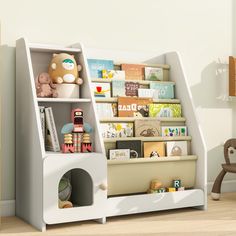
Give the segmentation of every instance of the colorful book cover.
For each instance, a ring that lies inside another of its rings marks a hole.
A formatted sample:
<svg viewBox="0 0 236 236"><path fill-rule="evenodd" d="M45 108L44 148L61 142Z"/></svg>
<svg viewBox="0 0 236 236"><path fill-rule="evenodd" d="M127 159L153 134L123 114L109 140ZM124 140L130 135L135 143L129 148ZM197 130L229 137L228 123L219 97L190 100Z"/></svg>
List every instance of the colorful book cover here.
<svg viewBox="0 0 236 236"><path fill-rule="evenodd" d="M165 143L163 142L144 142L144 156L145 158L152 157L161 157L165 156Z"/></svg>
<svg viewBox="0 0 236 236"><path fill-rule="evenodd" d="M116 144L116 148L119 149L130 149L130 158L138 158L142 157L142 151L141 140L131 140L133 141L129 140L131 141L117 141Z"/></svg>
<svg viewBox="0 0 236 236"><path fill-rule="evenodd" d="M158 98L155 99L173 99L174 97L174 84L162 83L154 82L150 82L150 89L153 89L158 90Z"/></svg>
<svg viewBox="0 0 236 236"><path fill-rule="evenodd" d="M151 67L145 67L145 80L154 81L163 81L163 68Z"/></svg>
<svg viewBox="0 0 236 236"><path fill-rule="evenodd" d="M92 90L95 97L100 97L107 98L111 97L111 88L110 83L105 83L93 82L92 85Z"/></svg>
<svg viewBox="0 0 236 236"><path fill-rule="evenodd" d="M112 160L129 160L130 158L130 149L109 149L109 159Z"/></svg>
<svg viewBox="0 0 236 236"><path fill-rule="evenodd" d="M114 117L112 103L96 103L97 111L97 113L100 119L105 118L109 118Z"/></svg>
<svg viewBox="0 0 236 236"><path fill-rule="evenodd" d="M103 69L102 72L102 78L107 79L112 79L125 80L125 71L119 70L111 70Z"/></svg>
<svg viewBox="0 0 236 236"><path fill-rule="evenodd" d="M163 126L162 129L162 137L167 137L182 136L187 136L187 127L185 126Z"/></svg>
<svg viewBox="0 0 236 236"><path fill-rule="evenodd" d="M126 74L125 79L128 80L143 80L144 78L144 65L140 64L121 64L121 68L124 72L125 70L125 76Z"/></svg>
<svg viewBox="0 0 236 236"><path fill-rule="evenodd" d="M53 114L52 109L51 107L46 107L48 108L45 108L46 128L46 150L57 152L61 151L60 150L60 147L58 139L57 131L56 128Z"/></svg>
<svg viewBox="0 0 236 236"><path fill-rule="evenodd" d="M154 98L154 94L155 90L153 89L147 89L139 88L138 91L138 97L143 98Z"/></svg>
<svg viewBox="0 0 236 236"><path fill-rule="evenodd" d="M181 117L181 105L179 104L150 104L149 107L149 116L152 117Z"/></svg>
<svg viewBox="0 0 236 236"><path fill-rule="evenodd" d="M138 96L139 83L131 82L125 82L125 95L128 96Z"/></svg>
<svg viewBox="0 0 236 236"><path fill-rule="evenodd" d="M127 97L118 97L118 116L121 117L148 117L149 112L148 111L148 105L152 103L152 99L145 98Z"/></svg>
<svg viewBox="0 0 236 236"><path fill-rule="evenodd" d="M103 138L120 138L129 137L133 137L133 123L101 123L100 126L100 130Z"/></svg>
<svg viewBox="0 0 236 236"><path fill-rule="evenodd" d="M114 68L114 64L112 60L96 59L89 59L87 60L90 74L91 79L92 78L102 78L102 70L104 69L109 70L113 70Z"/></svg>
<svg viewBox="0 0 236 236"><path fill-rule="evenodd" d="M171 142L167 142L167 156L177 156L188 155L187 141L169 141Z"/></svg>
<svg viewBox="0 0 236 236"><path fill-rule="evenodd" d="M135 137L153 137L160 136L160 121L156 120L148 120L137 119L139 120L135 120L134 124L135 130Z"/></svg>
<svg viewBox="0 0 236 236"><path fill-rule="evenodd" d="M125 96L125 81L123 80L113 80L112 83L112 97Z"/></svg>

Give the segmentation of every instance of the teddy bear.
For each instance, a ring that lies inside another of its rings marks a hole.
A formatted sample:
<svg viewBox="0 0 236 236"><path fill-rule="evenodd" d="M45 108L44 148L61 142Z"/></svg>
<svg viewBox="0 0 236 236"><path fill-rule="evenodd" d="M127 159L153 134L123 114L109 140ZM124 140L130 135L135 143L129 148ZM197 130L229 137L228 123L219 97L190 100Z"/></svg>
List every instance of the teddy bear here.
<svg viewBox="0 0 236 236"><path fill-rule="evenodd" d="M60 84L64 83L71 84L76 84L80 85L84 82L83 81L79 76L79 71L83 70L82 69L81 65L77 65L74 55L72 55L65 53L62 53L58 54L53 54L53 57L49 65L49 69L48 72L54 83Z"/></svg>
<svg viewBox="0 0 236 236"><path fill-rule="evenodd" d="M49 75L49 74L45 72L41 72L37 77L35 82L37 97L54 97L54 98L58 96L57 92L56 91L56 86L57 85L53 84L52 80Z"/></svg>

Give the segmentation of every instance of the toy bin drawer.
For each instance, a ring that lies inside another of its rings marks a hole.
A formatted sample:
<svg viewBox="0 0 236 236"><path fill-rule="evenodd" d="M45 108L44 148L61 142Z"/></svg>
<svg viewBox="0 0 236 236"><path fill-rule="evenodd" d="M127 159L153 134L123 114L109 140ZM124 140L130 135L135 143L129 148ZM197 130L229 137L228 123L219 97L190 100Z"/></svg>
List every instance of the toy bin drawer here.
<svg viewBox="0 0 236 236"><path fill-rule="evenodd" d="M90 153L82 153L80 154L61 154L49 156L44 159L43 188L43 195L44 221L48 224L52 224L76 221L90 219L96 219L104 217L105 213L104 211L107 197L107 191L100 188L100 184L106 184L106 175L107 171L106 160L102 154ZM71 196L69 200L73 203L74 208L59 208L58 203L58 188L60 180L65 174L69 180L70 184L68 188L71 189Z"/></svg>
<svg viewBox="0 0 236 236"><path fill-rule="evenodd" d="M194 187L195 183L195 173L197 156L178 156L174 157L148 158L143 158L131 159L126 161L122 161L112 160L108 161L108 196L129 194L136 193L142 193L147 192L151 180L156 179L162 182L164 187L171 187L173 179L180 179L182 186L187 188Z"/></svg>

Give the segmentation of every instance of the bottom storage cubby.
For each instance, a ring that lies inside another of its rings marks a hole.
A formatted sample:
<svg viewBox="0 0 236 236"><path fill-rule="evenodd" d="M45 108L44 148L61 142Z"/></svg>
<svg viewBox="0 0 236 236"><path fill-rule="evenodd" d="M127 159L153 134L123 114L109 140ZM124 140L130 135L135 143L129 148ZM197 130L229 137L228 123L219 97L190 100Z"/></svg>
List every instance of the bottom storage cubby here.
<svg viewBox="0 0 236 236"><path fill-rule="evenodd" d="M59 153L57 154L49 155L44 160L43 185L43 194L44 222L47 224L51 224L76 221L88 219L95 219L104 218L105 214L105 209L107 197L107 190L101 187L101 185L106 185L106 162L105 158L102 154L96 153L65 154ZM65 208L59 207L59 190L63 191L65 199L61 199L72 203L74 207ZM66 179L62 186L59 186L62 179Z"/></svg>
<svg viewBox="0 0 236 236"><path fill-rule="evenodd" d="M119 195L131 194L138 193L145 193L149 188L150 182L155 179L159 180L162 183L163 187L169 187L172 185L172 181L177 179L181 181L181 185L186 188L193 188L195 185L195 180L196 164L197 156L190 155L188 156L175 156L171 157L149 158L136 158L125 161L112 160L108 160L108 196Z"/></svg>

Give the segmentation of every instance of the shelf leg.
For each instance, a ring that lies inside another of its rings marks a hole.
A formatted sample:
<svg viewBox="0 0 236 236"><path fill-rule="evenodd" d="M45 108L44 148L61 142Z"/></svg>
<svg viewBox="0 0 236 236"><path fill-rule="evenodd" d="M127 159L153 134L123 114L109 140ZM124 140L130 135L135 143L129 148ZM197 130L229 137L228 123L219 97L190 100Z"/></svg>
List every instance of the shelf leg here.
<svg viewBox="0 0 236 236"><path fill-rule="evenodd" d="M95 221L101 224L105 224L106 222L106 217L101 217L103 218L96 219Z"/></svg>

